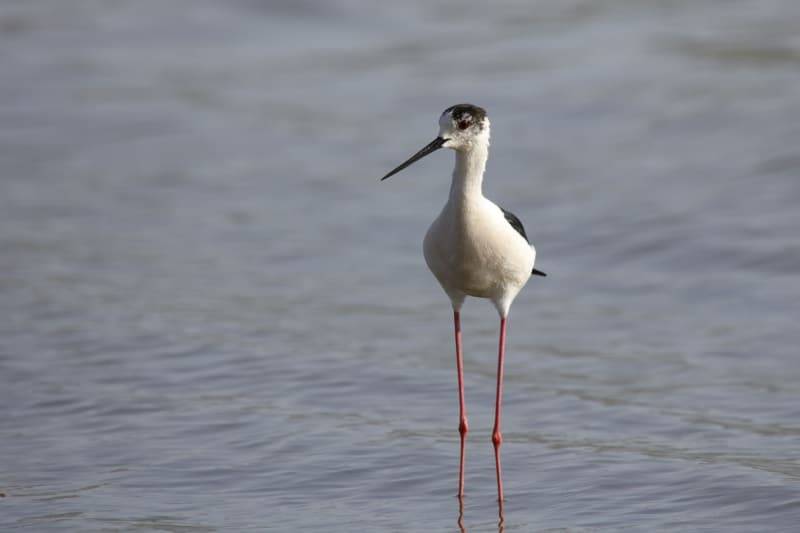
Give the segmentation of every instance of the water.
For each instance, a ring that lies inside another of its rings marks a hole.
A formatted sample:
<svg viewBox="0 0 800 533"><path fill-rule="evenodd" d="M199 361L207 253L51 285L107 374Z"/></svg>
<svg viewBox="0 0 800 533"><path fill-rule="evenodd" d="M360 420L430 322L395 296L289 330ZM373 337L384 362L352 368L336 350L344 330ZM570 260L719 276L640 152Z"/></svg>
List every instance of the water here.
<svg viewBox="0 0 800 533"><path fill-rule="evenodd" d="M457 401L449 305L420 256L422 235L445 199L453 155L441 152L383 184L377 179L433 137L441 109L464 100L486 106L494 124L486 193L523 219L549 278L533 280L514 304L510 325L505 414L506 531L796 531L800 520L800 396L799 331L800 199L800 4L792 0L749 2L694 1L522 2L487 9L481 2L430 2L384 6L344 0L324 3L233 1L5 1L0 8L0 487L0 529L38 531L457 531ZM498 530L491 434L497 318L490 304L475 299L464 307L466 385L470 424L463 526L469 531Z"/></svg>

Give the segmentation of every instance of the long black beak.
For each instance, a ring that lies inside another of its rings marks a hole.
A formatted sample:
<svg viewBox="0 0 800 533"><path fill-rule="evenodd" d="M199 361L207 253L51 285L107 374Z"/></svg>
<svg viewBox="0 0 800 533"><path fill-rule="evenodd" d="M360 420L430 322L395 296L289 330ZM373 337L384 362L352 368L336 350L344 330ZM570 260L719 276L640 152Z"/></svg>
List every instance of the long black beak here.
<svg viewBox="0 0 800 533"><path fill-rule="evenodd" d="M443 137L437 137L437 138L417 152L406 161L381 178L382 181L406 168L415 162L441 148L446 141Z"/></svg>

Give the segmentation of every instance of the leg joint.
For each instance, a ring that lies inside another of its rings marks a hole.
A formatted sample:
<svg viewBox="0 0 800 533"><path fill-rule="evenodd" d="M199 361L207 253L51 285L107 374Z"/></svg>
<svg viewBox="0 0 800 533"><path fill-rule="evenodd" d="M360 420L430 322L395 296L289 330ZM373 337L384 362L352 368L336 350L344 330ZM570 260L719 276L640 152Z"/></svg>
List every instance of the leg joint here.
<svg viewBox="0 0 800 533"><path fill-rule="evenodd" d="M492 441L495 447L498 448L500 447L503 441L503 438L501 433L499 430L495 430L492 435Z"/></svg>

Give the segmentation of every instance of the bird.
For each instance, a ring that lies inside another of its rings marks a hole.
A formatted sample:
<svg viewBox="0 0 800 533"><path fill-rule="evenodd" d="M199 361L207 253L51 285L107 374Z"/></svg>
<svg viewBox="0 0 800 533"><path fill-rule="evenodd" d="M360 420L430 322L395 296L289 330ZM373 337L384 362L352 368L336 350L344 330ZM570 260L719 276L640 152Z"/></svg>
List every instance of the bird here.
<svg viewBox="0 0 800 533"><path fill-rule="evenodd" d="M455 162L448 198L440 213L428 229L423 242L424 260L452 303L459 402L460 455L457 497L462 501L464 494L465 439L469 430L464 391L462 340L460 312L466 297L489 299L500 316L494 422L491 439L494 447L498 500L501 506L504 499L500 451L503 440L501 430L503 380L507 321L512 302L532 276L547 276L544 272L535 268L536 252L519 218L509 211L498 206L483 195L482 186L490 143L490 122L485 108L465 103L448 107L440 116L438 137L380 179L385 180L439 149L446 148L455 151Z"/></svg>

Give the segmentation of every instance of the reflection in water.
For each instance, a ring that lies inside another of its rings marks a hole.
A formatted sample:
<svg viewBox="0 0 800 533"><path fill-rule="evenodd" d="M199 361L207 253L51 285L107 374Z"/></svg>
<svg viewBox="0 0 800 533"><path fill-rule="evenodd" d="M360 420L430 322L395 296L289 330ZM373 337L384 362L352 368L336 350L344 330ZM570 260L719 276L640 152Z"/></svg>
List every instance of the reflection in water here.
<svg viewBox="0 0 800 533"><path fill-rule="evenodd" d="M463 497L458 496L458 513L457 524L461 533L466 533L467 530L464 524L464 502ZM504 505L502 500L498 500L498 532L502 533L505 528Z"/></svg>
<svg viewBox="0 0 800 533"><path fill-rule="evenodd" d="M504 531L504 507L503 500L498 500L498 512L499 516L498 525L498 532L501 533Z"/></svg>

